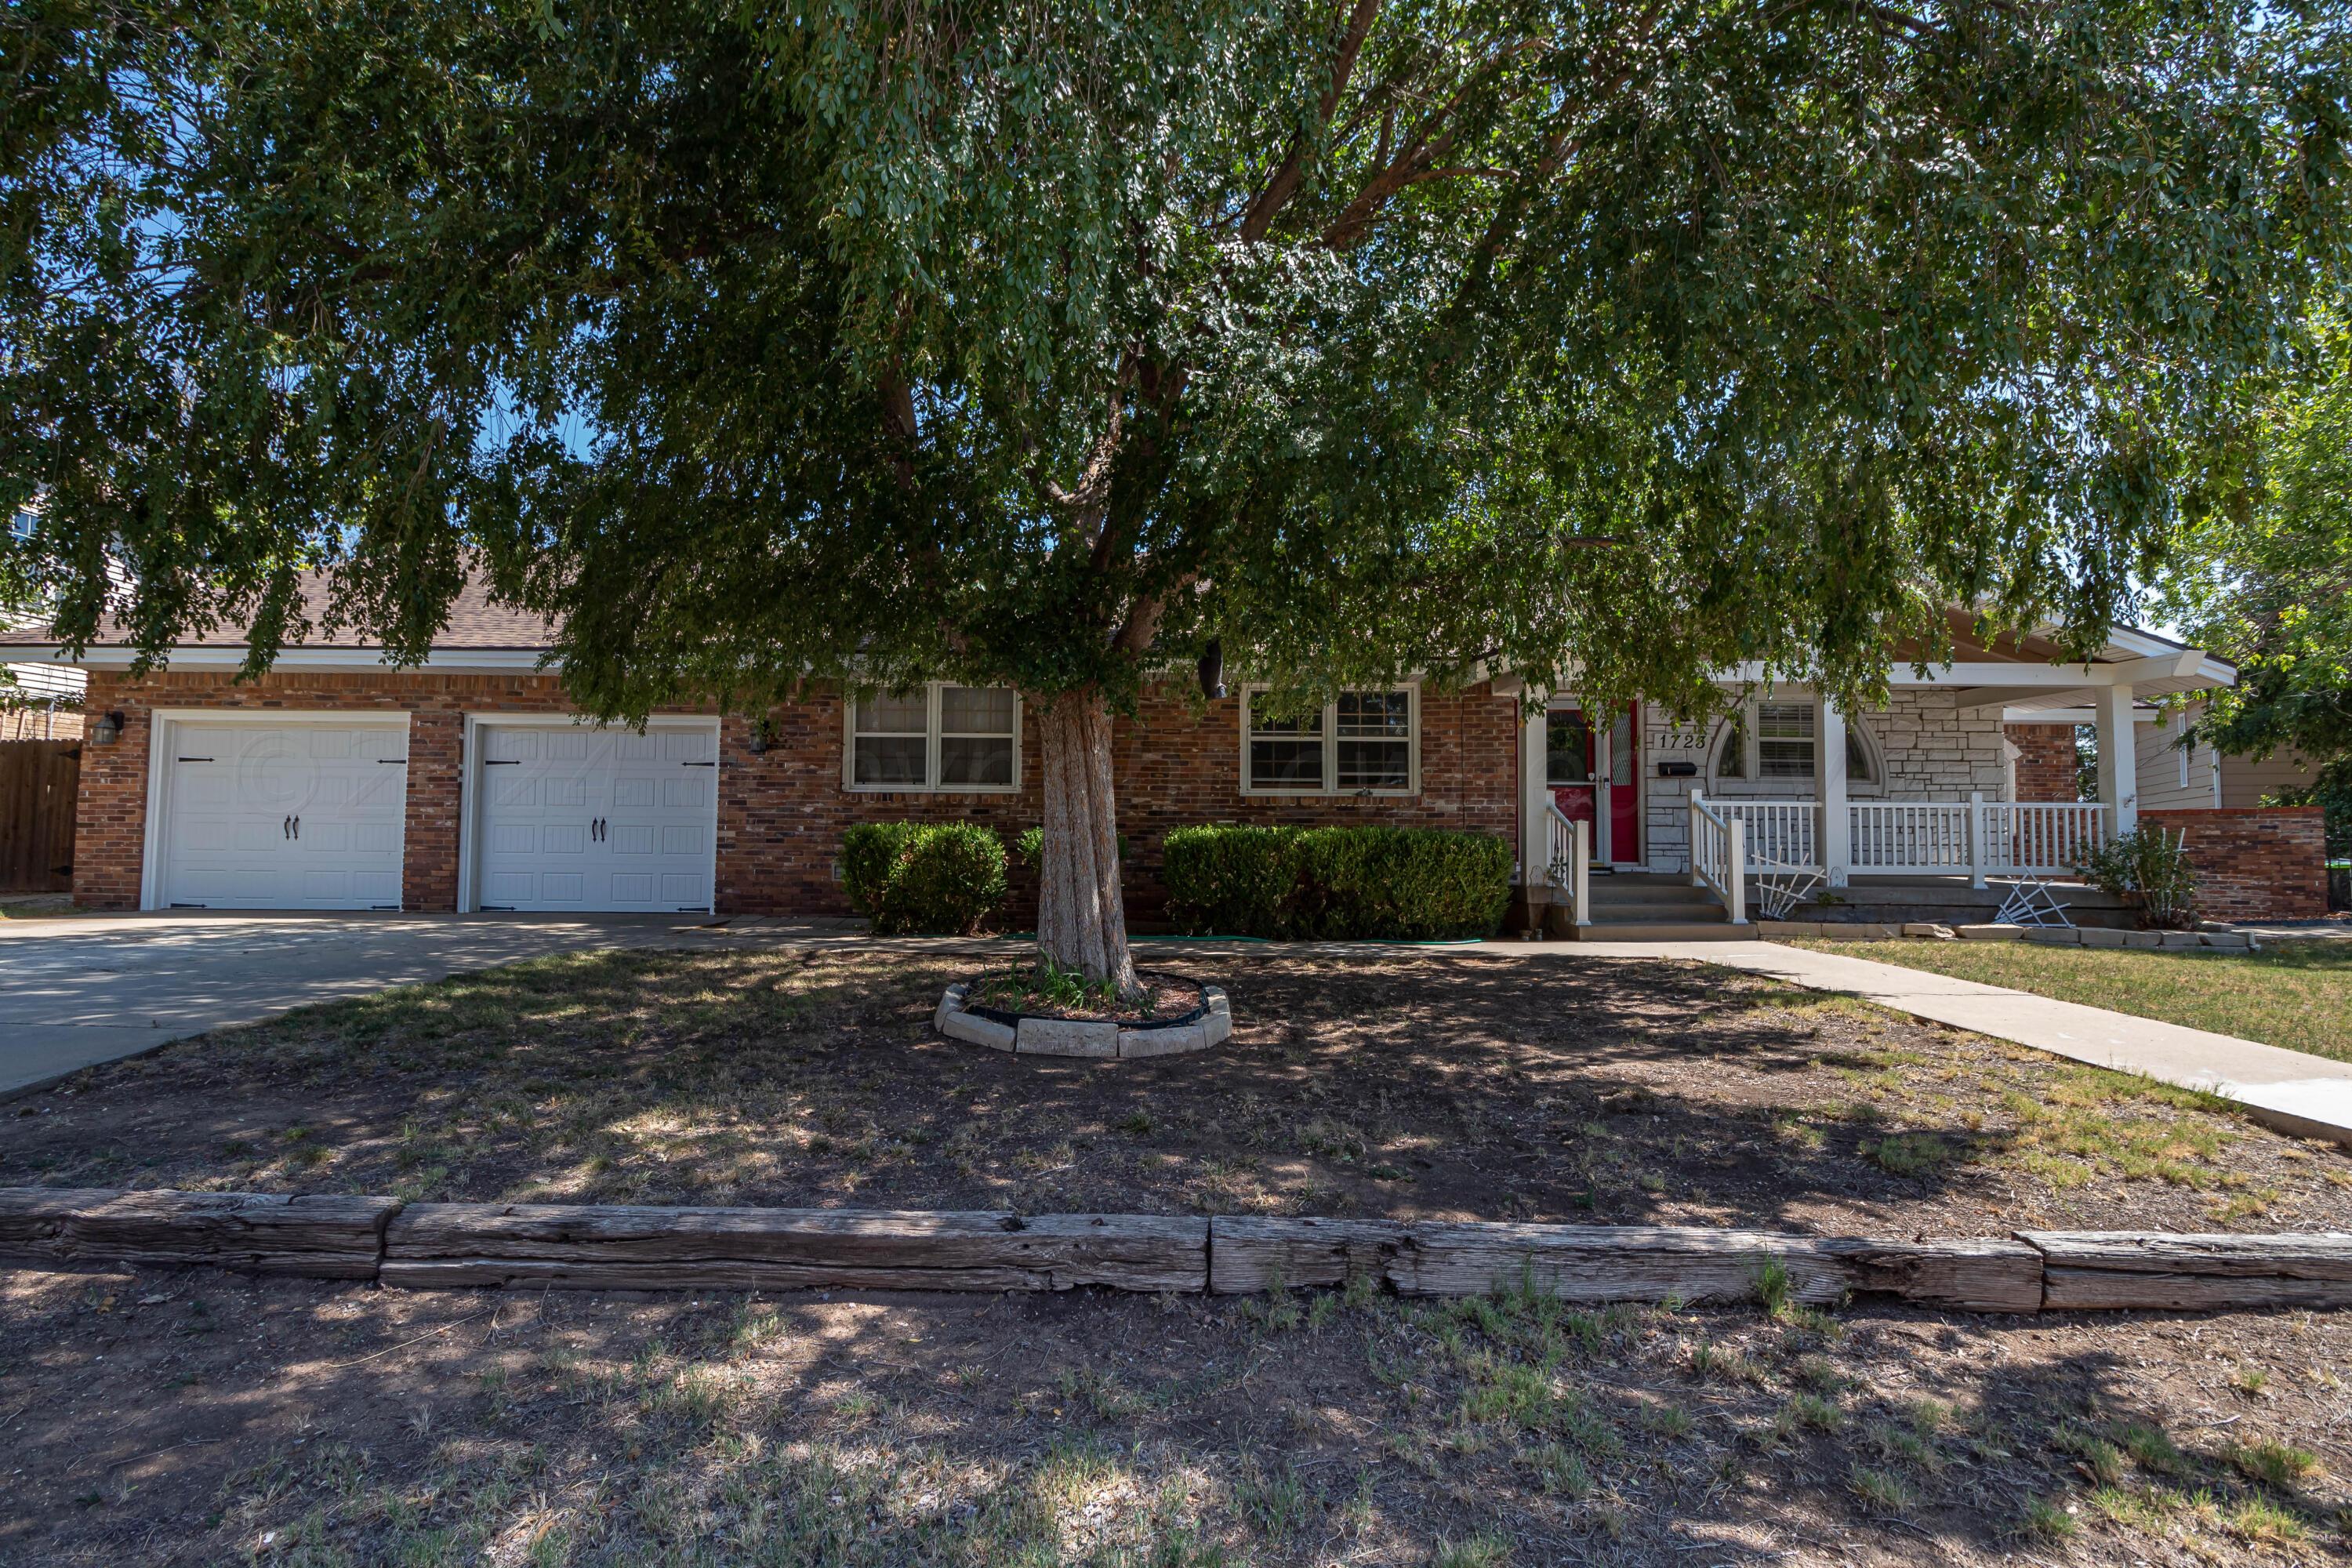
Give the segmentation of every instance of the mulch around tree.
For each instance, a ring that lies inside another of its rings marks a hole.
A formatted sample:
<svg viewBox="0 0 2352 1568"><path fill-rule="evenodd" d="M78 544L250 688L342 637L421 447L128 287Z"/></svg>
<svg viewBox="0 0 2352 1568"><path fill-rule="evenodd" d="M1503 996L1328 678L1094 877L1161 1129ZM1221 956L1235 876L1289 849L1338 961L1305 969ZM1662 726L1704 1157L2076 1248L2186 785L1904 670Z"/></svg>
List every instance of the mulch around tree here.
<svg viewBox="0 0 2352 1568"><path fill-rule="evenodd" d="M0 1113L0 1184L389 1193L409 1198L1186 1213L1280 1213L1751 1226L1837 1233L1997 1235L2017 1228L2340 1229L2352 1207L2352 1152L2266 1131L2218 1101L1699 963L1446 954L1186 956L1165 966L1228 988L1236 1027L1228 1044L1198 1056L1121 1063L1017 1058L934 1036L929 1023L943 985L977 967L966 958L766 950L604 953L551 958L303 1011L91 1070Z"/></svg>

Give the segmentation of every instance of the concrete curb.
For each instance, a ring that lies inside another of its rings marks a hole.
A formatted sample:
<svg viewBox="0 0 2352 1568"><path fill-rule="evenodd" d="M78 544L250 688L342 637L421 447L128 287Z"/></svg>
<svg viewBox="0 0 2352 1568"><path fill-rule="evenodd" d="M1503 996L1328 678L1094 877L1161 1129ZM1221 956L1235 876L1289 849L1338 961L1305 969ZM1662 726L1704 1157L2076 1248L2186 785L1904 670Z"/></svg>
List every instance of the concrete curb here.
<svg viewBox="0 0 2352 1568"><path fill-rule="evenodd" d="M396 1198L0 1188L0 1258L19 1267L206 1265L257 1273L370 1279L413 1289L517 1287L634 1290L843 1289L1051 1292L1084 1286L1150 1293L1232 1294L1367 1281L1398 1295L1451 1297L1523 1289L1578 1302L1841 1301L1863 1294L1948 1310L2020 1314L2052 1310L2227 1310L2352 1306L2352 1233L2284 1235L2018 1232L2013 1237L1933 1239L1822 1237L1718 1228L1256 1217L485 1204L405 1204Z"/></svg>

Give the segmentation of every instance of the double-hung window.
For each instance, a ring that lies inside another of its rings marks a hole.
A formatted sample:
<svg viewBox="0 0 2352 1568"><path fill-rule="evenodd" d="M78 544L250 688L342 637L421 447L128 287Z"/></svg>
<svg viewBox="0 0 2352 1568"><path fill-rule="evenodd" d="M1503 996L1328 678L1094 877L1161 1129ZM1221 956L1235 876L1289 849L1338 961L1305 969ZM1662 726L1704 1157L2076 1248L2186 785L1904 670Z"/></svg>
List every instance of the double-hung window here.
<svg viewBox="0 0 2352 1568"><path fill-rule="evenodd" d="M1417 689L1406 688L1346 691L1320 708L1297 714L1264 710L1261 692L1246 692L1244 700L1243 792L1253 795L1412 794L1417 785Z"/></svg>
<svg viewBox="0 0 2352 1568"><path fill-rule="evenodd" d="M1756 728L1759 778L1766 779L1785 778L1813 778L1815 772L1815 713L1811 704L1766 702L1758 705Z"/></svg>
<svg viewBox="0 0 2352 1568"><path fill-rule="evenodd" d="M1811 702L1765 702L1735 709L1725 723L1712 772L1717 781L1814 780L1818 773L1817 712ZM1857 717L1848 714L1843 729L1848 783L1874 784L1879 774L1874 753Z"/></svg>
<svg viewBox="0 0 2352 1568"><path fill-rule="evenodd" d="M927 791L982 793L1016 791L1019 782L1019 703L1010 689L983 689L933 683L914 691L859 696L851 703L846 784L854 790L906 792Z"/></svg>

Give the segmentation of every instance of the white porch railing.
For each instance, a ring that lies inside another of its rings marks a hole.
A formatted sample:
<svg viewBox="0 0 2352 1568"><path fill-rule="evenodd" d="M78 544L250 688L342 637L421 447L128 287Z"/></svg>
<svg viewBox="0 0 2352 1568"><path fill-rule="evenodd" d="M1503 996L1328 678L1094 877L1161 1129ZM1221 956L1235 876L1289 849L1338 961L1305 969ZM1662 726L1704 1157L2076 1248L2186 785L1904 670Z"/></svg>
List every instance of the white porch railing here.
<svg viewBox="0 0 2352 1568"><path fill-rule="evenodd" d="M1979 887L1988 875L2055 876L2071 871L2105 841L2108 820L2105 806L2095 802L2026 803L1985 802L1979 794L1960 801L1875 801L1849 803L1846 812L1846 865L1865 874L1967 875ZM1699 844L1701 816L1743 826L1745 871L1770 868L1825 869L1822 804L1813 800L1722 801L1694 795L1692 842Z"/></svg>
<svg viewBox="0 0 2352 1568"><path fill-rule="evenodd" d="M1571 924L1591 924L1590 881L1591 856L1591 822L1569 820L1554 802L1545 802L1547 880L1564 896Z"/></svg>
<svg viewBox="0 0 2352 1568"><path fill-rule="evenodd" d="M1969 873L1975 866L1975 827L1981 810L1979 796L1965 802L1908 801L1850 802L1849 864L1854 871L1897 871L1936 874Z"/></svg>
<svg viewBox="0 0 2352 1568"><path fill-rule="evenodd" d="M1689 806L1689 839L1691 847L1693 885L1710 888L1723 902L1733 924L1748 924L1745 907L1746 872L1751 865L1746 847L1746 824L1738 816L1725 816L1696 791Z"/></svg>
<svg viewBox="0 0 2352 1568"><path fill-rule="evenodd" d="M2097 802L2065 802L2058 803L1991 803L1983 806L1989 869L1998 874L2049 875L2065 871L2081 863L2106 841L2108 818L2105 805Z"/></svg>
<svg viewBox="0 0 2352 1568"><path fill-rule="evenodd" d="M1728 821L1735 820L1743 825L1748 868L1769 863L1791 868L1818 869L1822 864L1819 850L1820 805L1811 801L1729 801L1708 798L1706 805Z"/></svg>

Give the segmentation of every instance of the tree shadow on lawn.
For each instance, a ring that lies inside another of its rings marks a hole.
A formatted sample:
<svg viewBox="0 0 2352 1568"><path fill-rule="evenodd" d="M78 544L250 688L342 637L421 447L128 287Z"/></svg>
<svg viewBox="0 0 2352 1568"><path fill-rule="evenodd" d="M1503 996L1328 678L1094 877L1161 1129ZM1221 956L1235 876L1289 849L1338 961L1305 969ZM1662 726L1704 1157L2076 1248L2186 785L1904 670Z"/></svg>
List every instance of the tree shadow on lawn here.
<svg viewBox="0 0 2352 1568"><path fill-rule="evenodd" d="M306 1011L88 1072L15 1123L0 1181L383 1192L416 1198L1225 1213L1289 1212L1999 1233L2022 1222L2207 1227L2229 1194L2264 1193L2262 1222L2341 1206L2348 1165L2179 1095L1828 997L1697 964L1583 960L1549 964L1444 954L1186 960L1167 966L1227 985L1238 1024L1231 1043L1199 1056L1122 1063L1022 1059L936 1037L929 1024L940 991L969 960L769 953L625 952L544 960Z"/></svg>
<svg viewBox="0 0 2352 1568"><path fill-rule="evenodd" d="M121 1564L263 1556L282 1563L1310 1563L1453 1562L1687 1563L1696 1546L1806 1562L2097 1562L2200 1542L2209 1559L2275 1540L2284 1560L2322 1560L2342 1539L2340 1485L2325 1473L2257 1481L2227 1457L2234 1435L2288 1455L2328 1441L2325 1391L2283 1382L2275 1400L2235 1396L2197 1340L2278 1369L2352 1360L2352 1319L1969 1318L1865 1306L1840 1314L1626 1308L1586 1312L1516 1293L1457 1302L1397 1300L1365 1292L1162 1301L1087 1291L1055 1297L415 1292L189 1271L0 1276L0 1324L17 1352L0 1372L0 1403L21 1406L0 1560Z"/></svg>

